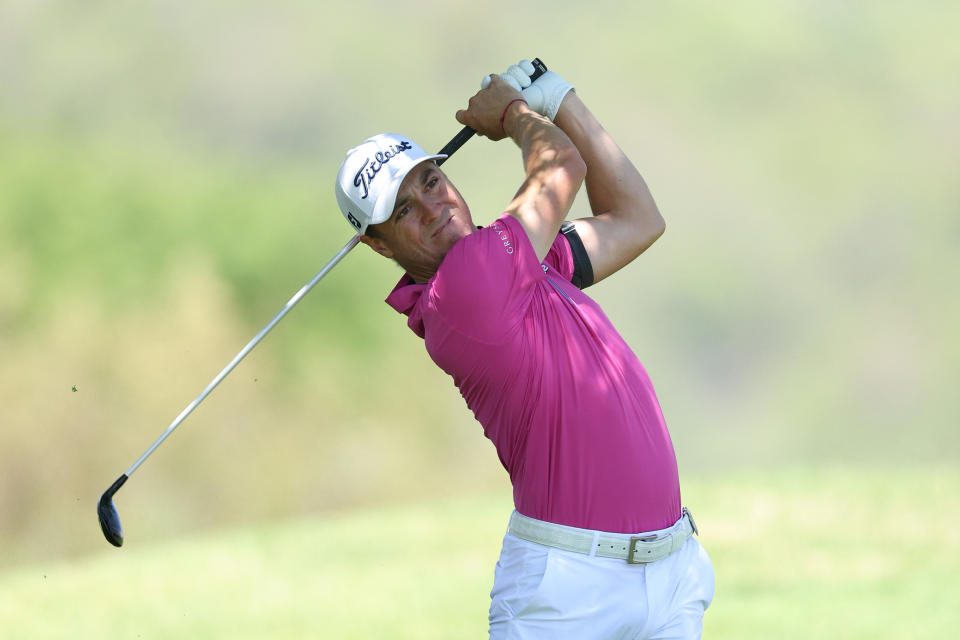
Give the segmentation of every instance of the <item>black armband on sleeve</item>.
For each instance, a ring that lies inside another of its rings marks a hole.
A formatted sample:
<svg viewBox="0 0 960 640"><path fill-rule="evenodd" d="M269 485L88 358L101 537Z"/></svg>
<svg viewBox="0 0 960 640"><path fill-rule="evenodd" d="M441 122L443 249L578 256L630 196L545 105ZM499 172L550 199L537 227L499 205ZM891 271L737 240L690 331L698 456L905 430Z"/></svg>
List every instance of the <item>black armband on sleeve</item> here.
<svg viewBox="0 0 960 640"><path fill-rule="evenodd" d="M576 229L576 226L570 222L564 222L560 230L567 240L571 249L574 267L571 282L580 289L582 290L590 286L594 283L594 276L591 262L589 257Z"/></svg>

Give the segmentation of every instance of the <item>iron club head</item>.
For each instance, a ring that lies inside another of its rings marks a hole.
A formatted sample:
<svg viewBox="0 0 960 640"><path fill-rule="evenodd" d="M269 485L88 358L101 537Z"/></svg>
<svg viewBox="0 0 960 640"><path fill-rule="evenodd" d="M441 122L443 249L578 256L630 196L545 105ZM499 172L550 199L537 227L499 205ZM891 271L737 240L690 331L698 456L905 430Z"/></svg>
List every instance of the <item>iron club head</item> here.
<svg viewBox="0 0 960 640"><path fill-rule="evenodd" d="M113 503L112 497L126 481L128 477L125 473L115 481L111 487L104 492L99 500L97 509L99 520L103 534L108 542L117 547L121 547L123 543L123 533L121 523L116 509Z"/></svg>

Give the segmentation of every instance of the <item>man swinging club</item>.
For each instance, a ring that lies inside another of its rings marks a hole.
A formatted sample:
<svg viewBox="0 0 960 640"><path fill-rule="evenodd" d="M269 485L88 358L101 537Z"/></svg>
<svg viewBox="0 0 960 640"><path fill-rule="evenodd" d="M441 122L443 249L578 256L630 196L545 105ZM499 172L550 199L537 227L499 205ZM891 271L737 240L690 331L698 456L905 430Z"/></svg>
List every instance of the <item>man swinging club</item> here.
<svg viewBox="0 0 960 640"><path fill-rule="evenodd" d="M714 576L710 559L693 535L697 530L691 515L681 504L676 456L652 384L640 362L597 304L581 290L613 274L645 251L664 232L664 223L642 177L567 82L551 71L531 83L532 65L523 60L503 74L488 76L456 120L492 140L510 138L520 147L525 174L518 192L499 217L482 229L474 225L468 205L430 155L407 137L381 133L349 151L336 180L339 207L369 248L396 262L406 271L386 302L408 318L408 326L423 339L430 357L449 374L494 446L512 481L515 504L495 573L489 617L491 638L700 638L703 614L713 598ZM579 189L585 181L593 217L564 222Z"/></svg>

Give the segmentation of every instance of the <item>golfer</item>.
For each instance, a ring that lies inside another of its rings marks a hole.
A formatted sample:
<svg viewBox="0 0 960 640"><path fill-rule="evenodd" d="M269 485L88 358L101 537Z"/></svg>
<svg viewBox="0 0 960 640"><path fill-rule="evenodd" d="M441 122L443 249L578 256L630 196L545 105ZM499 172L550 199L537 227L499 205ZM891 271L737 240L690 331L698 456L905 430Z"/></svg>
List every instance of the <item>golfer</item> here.
<svg viewBox="0 0 960 640"><path fill-rule="evenodd" d="M675 452L651 382L642 365L598 305L581 290L612 275L647 249L664 232L664 223L641 175L564 79L550 71L531 83L532 65L523 60L503 74L488 76L456 119L491 140L512 139L521 150L524 174L515 197L492 223L477 228L467 203L429 154L407 137L383 133L350 150L336 180L339 208L369 248L399 264L406 271L386 302L408 318L408 327L423 339L431 359L448 373L494 446L512 481L515 509L510 517L494 579L489 617L491 639L700 638L703 615L714 594L712 563L693 535L697 530L691 514L682 506ZM576 195L585 182L593 216L564 223Z"/></svg>

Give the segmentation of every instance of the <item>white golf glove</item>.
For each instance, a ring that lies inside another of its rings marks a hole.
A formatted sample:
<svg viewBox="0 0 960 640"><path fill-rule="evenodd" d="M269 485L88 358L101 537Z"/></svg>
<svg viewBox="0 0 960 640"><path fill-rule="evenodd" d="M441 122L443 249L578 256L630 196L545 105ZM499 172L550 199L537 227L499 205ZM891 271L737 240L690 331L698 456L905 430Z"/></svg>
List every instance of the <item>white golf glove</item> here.
<svg viewBox="0 0 960 640"><path fill-rule="evenodd" d="M557 74L551 71L546 72L531 84L530 77L536 70L529 60L522 60L511 66L499 77L521 93L531 109L553 121L567 92L571 90L572 86ZM490 75L484 77L481 83L481 88L486 88L490 82Z"/></svg>

